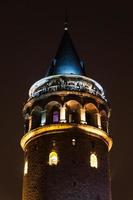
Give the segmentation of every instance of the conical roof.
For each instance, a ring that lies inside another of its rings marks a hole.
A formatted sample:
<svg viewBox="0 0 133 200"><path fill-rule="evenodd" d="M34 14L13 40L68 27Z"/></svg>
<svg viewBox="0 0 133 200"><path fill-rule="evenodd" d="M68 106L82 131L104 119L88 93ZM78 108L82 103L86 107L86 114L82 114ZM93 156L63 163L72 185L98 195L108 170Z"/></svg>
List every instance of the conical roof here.
<svg viewBox="0 0 133 200"><path fill-rule="evenodd" d="M67 28L65 28L64 34L58 49L54 60L53 60L51 65L48 71L47 76L53 75L66 74L84 75L85 75L85 73L83 63L80 59L73 45L73 43L70 36Z"/></svg>

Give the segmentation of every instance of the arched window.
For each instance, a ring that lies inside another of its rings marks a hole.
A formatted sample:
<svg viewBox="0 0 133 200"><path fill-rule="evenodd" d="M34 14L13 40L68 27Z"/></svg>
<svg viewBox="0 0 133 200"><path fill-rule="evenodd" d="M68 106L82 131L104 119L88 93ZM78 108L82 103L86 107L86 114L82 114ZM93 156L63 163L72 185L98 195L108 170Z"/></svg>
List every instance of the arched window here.
<svg viewBox="0 0 133 200"><path fill-rule="evenodd" d="M55 165L57 165L59 161L57 152L56 151L52 151L49 155L49 164L50 166Z"/></svg>
<svg viewBox="0 0 133 200"><path fill-rule="evenodd" d="M88 103L83 107L85 107L86 113L86 120L87 124L93 126L97 127L98 126L97 121L97 116L98 110L96 106L92 103Z"/></svg>
<svg viewBox="0 0 133 200"><path fill-rule="evenodd" d="M32 120L31 125L31 129L33 129L38 128L41 124L41 120L42 108L39 106L35 106L37 107L34 107L31 113Z"/></svg>
<svg viewBox="0 0 133 200"><path fill-rule="evenodd" d="M60 109L61 105L56 101L52 101L50 102L46 105L44 109L46 110L46 122L44 123L48 124L59 123L60 119Z"/></svg>
<svg viewBox="0 0 133 200"><path fill-rule="evenodd" d="M91 153L90 158L90 166L93 168L98 168L98 162L97 155L95 153Z"/></svg>
<svg viewBox="0 0 133 200"><path fill-rule="evenodd" d="M56 109L54 112L53 110L53 123L58 123L59 121L59 113Z"/></svg>
<svg viewBox="0 0 133 200"><path fill-rule="evenodd" d="M70 123L80 123L80 117L81 119L80 114L81 105L78 101L74 100L70 100L66 103L66 107L67 113L66 111L67 118L67 122Z"/></svg>
<svg viewBox="0 0 133 200"><path fill-rule="evenodd" d="M26 159L24 166L24 175L27 175L28 173L28 160Z"/></svg>

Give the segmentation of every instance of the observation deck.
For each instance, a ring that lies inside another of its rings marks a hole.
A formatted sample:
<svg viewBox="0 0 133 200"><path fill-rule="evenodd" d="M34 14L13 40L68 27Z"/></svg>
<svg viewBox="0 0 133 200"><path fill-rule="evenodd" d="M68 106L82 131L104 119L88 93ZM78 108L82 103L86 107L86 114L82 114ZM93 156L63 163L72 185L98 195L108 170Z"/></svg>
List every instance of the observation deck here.
<svg viewBox="0 0 133 200"><path fill-rule="evenodd" d="M86 92L88 93L96 96L99 97L107 102L107 100L105 97L104 91L101 85L94 80L84 76L77 75L71 74L66 75L59 75L49 76L45 78L43 78L33 84L29 91L29 99L40 96L41 94L45 94L54 92L59 91L71 91Z"/></svg>

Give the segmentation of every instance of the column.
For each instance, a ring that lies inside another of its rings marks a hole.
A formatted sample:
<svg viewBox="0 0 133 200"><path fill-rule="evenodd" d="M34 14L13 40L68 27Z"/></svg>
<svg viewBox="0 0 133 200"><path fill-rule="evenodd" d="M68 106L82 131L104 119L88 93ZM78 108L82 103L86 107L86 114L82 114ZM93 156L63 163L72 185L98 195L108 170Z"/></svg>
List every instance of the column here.
<svg viewBox="0 0 133 200"><path fill-rule="evenodd" d="M29 119L29 127L28 131L30 131L32 128L32 116L30 116Z"/></svg>
<svg viewBox="0 0 133 200"><path fill-rule="evenodd" d="M40 113L42 113L41 116L41 126L44 126L46 123L46 110L45 110Z"/></svg>
<svg viewBox="0 0 133 200"><path fill-rule="evenodd" d="M62 123L66 123L66 108L67 107L63 106L61 107L60 108L60 122Z"/></svg>
<svg viewBox="0 0 133 200"><path fill-rule="evenodd" d="M96 113L97 119L97 125L100 130L101 128L101 114L100 113Z"/></svg>
<svg viewBox="0 0 133 200"><path fill-rule="evenodd" d="M86 117L85 108L81 108L80 111L80 120L82 124L87 124L86 119Z"/></svg>

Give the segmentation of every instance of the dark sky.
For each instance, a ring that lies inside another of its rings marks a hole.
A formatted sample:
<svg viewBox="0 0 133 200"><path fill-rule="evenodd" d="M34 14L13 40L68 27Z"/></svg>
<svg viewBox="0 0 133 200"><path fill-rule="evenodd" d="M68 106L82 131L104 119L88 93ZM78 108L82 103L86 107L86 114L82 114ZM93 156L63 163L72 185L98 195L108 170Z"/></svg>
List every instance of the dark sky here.
<svg viewBox="0 0 133 200"><path fill-rule="evenodd" d="M34 82L43 77L52 58L54 57L63 33L64 14L67 7L69 11L70 31L76 48L80 56L86 63L86 69L88 76L98 81L104 87L111 105L112 110L112 114L110 122L110 131L113 137L114 145L110 154L111 162L112 192L113 196L113 200L133 200L133 115L133 60L133 21L132 6L129 1L104 1L62 1L22 1L12 2L4 1L0 5L0 83L1 99L0 131L1 135L0 144L0 200L21 200L21 195L23 168L23 153L20 147L19 143L23 133L23 127L22 108L28 97L28 90Z"/></svg>

